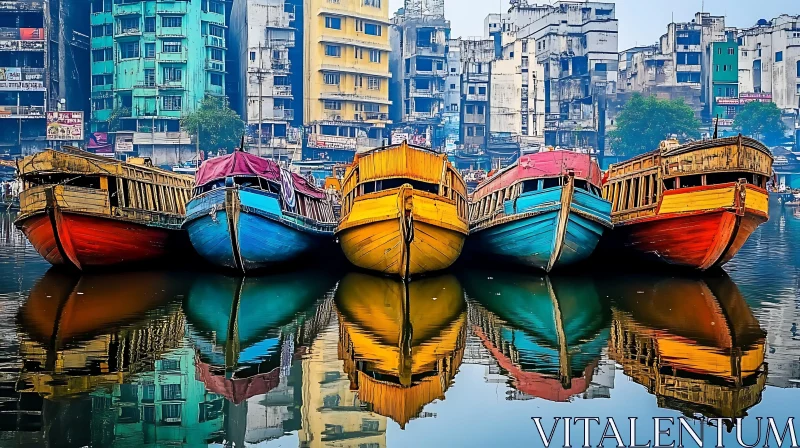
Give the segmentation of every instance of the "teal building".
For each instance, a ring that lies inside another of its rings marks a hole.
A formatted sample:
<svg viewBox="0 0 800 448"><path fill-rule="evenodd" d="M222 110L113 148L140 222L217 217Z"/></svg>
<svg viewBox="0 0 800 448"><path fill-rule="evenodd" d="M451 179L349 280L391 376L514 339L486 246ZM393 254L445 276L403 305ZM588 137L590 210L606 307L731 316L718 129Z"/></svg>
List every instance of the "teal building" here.
<svg viewBox="0 0 800 448"><path fill-rule="evenodd" d="M709 71L711 79L709 85L711 112L711 119L719 117L721 130L729 129L732 125L740 105L739 94L738 63L739 49L736 41L729 39L728 41L711 43L709 46L711 66Z"/></svg>
<svg viewBox="0 0 800 448"><path fill-rule="evenodd" d="M226 50L226 22L228 2L216 0L91 0L91 132L127 131L133 133L133 144L143 137L137 134L145 133L153 141L157 141L160 133L175 133L180 131L180 119L196 109L206 94L225 96Z"/></svg>

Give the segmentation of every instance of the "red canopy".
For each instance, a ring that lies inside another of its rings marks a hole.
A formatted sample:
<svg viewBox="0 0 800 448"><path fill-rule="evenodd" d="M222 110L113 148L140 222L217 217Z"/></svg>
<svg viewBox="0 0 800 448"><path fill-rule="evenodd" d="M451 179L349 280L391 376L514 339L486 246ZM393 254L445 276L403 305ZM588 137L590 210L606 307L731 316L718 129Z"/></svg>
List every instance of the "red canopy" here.
<svg viewBox="0 0 800 448"><path fill-rule="evenodd" d="M203 162L196 175L196 185L199 186L234 176L252 176L275 182L281 183L281 167L274 161L241 151L235 151L231 154L207 160ZM296 174L291 173L292 180L296 191L310 197L321 199L326 197L325 193L309 183L306 179Z"/></svg>

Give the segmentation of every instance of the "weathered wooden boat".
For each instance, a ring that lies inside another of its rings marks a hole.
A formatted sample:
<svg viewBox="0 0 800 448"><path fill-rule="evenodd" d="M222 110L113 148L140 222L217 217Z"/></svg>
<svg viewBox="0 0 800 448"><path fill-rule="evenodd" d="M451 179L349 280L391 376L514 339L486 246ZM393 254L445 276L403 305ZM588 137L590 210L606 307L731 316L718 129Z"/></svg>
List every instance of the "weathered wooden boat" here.
<svg viewBox="0 0 800 448"><path fill-rule="evenodd" d="M197 174L194 194L187 207L187 214L184 226L196 251L209 262L217 266L247 272L267 268L279 263L293 261L333 246L333 236L336 225L332 204L324 191L320 190L298 175L288 172L273 161L241 151L236 151L232 154L203 162Z"/></svg>
<svg viewBox="0 0 800 448"><path fill-rule="evenodd" d="M603 196L612 203L612 218L614 228L603 243L603 248L610 253L629 252L651 260L659 260L672 265L700 270L722 266L734 257L757 227L768 220L768 196L766 185L772 173L772 157L768 148L756 140L740 136L731 138L714 139L680 145L674 140L663 142L658 150L638 156L628 161L611 165L603 189Z"/></svg>
<svg viewBox="0 0 800 448"><path fill-rule="evenodd" d="M745 417L748 410L759 402L767 380L767 366L764 362L766 336L735 284L726 276L712 278L639 277L633 278L608 278L609 287L602 292L614 296L612 331L609 346L609 356L622 366L625 375L644 386L657 397L659 406L676 409L687 415L700 414L710 418L722 417L732 419Z"/></svg>
<svg viewBox="0 0 800 448"><path fill-rule="evenodd" d="M237 278L215 275L198 278L192 286L185 305L189 327L189 337L198 355L198 379L204 382L207 389L224 397L233 403L238 404L254 396L265 394L280 384L296 355L300 356L333 317L332 304L324 300L325 293L335 284L335 277L323 271L301 271L292 273L250 278Z"/></svg>
<svg viewBox="0 0 800 448"><path fill-rule="evenodd" d="M485 254L546 271L583 261L592 255L606 229L611 227L611 204L601 197L601 171L596 161L587 154L558 150L522 156L518 161L481 184L473 195L470 207L470 231L469 250Z"/></svg>
<svg viewBox="0 0 800 448"><path fill-rule="evenodd" d="M473 333L478 337L500 366L511 378L512 387L525 395L557 402L568 401L571 397L585 393L590 386L609 337L610 304L601 299L592 279L583 277L542 277L519 273L469 270L464 272L463 279L468 299Z"/></svg>
<svg viewBox="0 0 800 448"><path fill-rule="evenodd" d="M344 362L344 369L351 381L351 390L358 390L359 400L370 404L373 412L392 418L402 427L422 412L424 406L437 399L443 399L461 365L466 343L466 307L461 286L454 276L427 278L409 283L358 273L347 274L340 283L336 293L335 302L339 317L339 356Z"/></svg>
<svg viewBox="0 0 800 448"><path fill-rule="evenodd" d="M15 222L38 252L52 265L70 265L82 270L159 259L175 253L189 245L180 227L191 192L192 178L153 167L148 159L135 158L126 163L98 156L76 149L66 148L68 152L49 150L23 159L19 165L19 172L24 186L20 198L20 213Z"/></svg>
<svg viewBox="0 0 800 448"><path fill-rule="evenodd" d="M448 161L446 155L404 144L378 148L356 156L354 162L348 169L342 185L342 218L336 233L344 253L351 263L361 268L404 278L444 269L452 265L460 255L468 232L466 187L460 175Z"/></svg>

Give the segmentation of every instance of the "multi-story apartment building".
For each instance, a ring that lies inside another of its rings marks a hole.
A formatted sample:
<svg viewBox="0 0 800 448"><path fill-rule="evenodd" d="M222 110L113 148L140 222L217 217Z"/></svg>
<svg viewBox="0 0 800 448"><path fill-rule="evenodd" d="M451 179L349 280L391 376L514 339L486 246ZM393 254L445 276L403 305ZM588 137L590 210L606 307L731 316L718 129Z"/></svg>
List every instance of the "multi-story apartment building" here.
<svg viewBox="0 0 800 448"><path fill-rule="evenodd" d="M459 42L462 66L460 111L460 139L464 152L471 154L479 153L485 151L488 140L488 132L490 116L489 105L490 91L490 73L492 62L495 58L495 39L476 39L460 39Z"/></svg>
<svg viewBox="0 0 800 448"><path fill-rule="evenodd" d="M773 102L787 114L797 115L800 108L800 16L782 15L770 21L764 20L752 28L741 30L736 38L739 46L739 77L740 91L765 95L770 94Z"/></svg>
<svg viewBox="0 0 800 448"><path fill-rule="evenodd" d="M0 134L0 153L28 154L46 147L46 111L65 111L88 112L88 90L89 86L88 63L89 52L88 47L89 19L83 4L64 0L1 0L0 5L0 128L4 129Z"/></svg>
<svg viewBox="0 0 800 448"><path fill-rule="evenodd" d="M461 80L462 70L460 46L459 40L452 39L448 41L448 51L446 63L447 76L445 80L444 106L443 119L443 130L445 142L445 148L448 153L454 153L460 140L460 113L461 91Z"/></svg>
<svg viewBox="0 0 800 448"><path fill-rule="evenodd" d="M181 131L180 119L198 108L205 95L225 96L227 32L226 8L230 5L221 0L186 1L181 0L92 0L91 5L92 132L116 132L119 142L121 136L132 145L123 149L152 157L157 164L176 162L166 158L166 154L175 154L176 147L182 149L177 158L193 159L194 150L190 137Z"/></svg>
<svg viewBox="0 0 800 448"><path fill-rule="evenodd" d="M524 1L513 1L509 14L520 39L527 39L530 45L534 45L537 63L544 67L545 125L545 139L547 144L571 147L590 147L604 151L606 96L615 92L618 66L618 24L613 3L560 1L552 5L529 5Z"/></svg>
<svg viewBox="0 0 800 448"><path fill-rule="evenodd" d="M724 42L713 42L705 49L706 57L709 62L709 70L706 70L706 78L703 84L709 86L706 92L705 104L709 104L709 112L712 119L719 118L719 126L728 128L732 126L740 103L739 96L738 43L733 38Z"/></svg>
<svg viewBox="0 0 800 448"><path fill-rule="evenodd" d="M389 81L391 77L389 66L389 25L388 0L304 0L303 55L304 90L303 95L304 123L308 132L307 145L303 158L351 161L356 150L364 150L383 144L388 136L386 132L389 121Z"/></svg>
<svg viewBox="0 0 800 448"><path fill-rule="evenodd" d="M233 3L230 24L230 50L239 67L229 67L229 73L235 73L241 87L239 91L240 96L235 102L239 107L248 127L250 139L249 151L265 156L288 161L300 158L302 127L296 127L295 106L301 103L293 84L293 72L302 69L302 64L292 65L289 52L295 47L297 27L302 23L302 17L296 16L296 7L285 0L238 0Z"/></svg>
<svg viewBox="0 0 800 448"><path fill-rule="evenodd" d="M396 134L411 137L414 143L429 147L440 149L444 146L443 120L445 85L448 73L446 68L449 49L448 44L450 36L450 22L444 18L444 0L405 0L405 7L394 17L391 42L393 50L391 56L393 102L391 119L395 122Z"/></svg>

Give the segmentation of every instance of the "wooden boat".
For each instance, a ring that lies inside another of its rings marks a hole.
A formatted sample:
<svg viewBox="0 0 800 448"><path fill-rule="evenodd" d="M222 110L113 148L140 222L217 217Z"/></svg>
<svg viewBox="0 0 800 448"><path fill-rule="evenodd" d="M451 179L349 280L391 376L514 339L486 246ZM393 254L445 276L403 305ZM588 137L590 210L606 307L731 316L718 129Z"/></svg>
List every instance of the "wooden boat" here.
<svg viewBox="0 0 800 448"><path fill-rule="evenodd" d="M409 283L358 273L347 274L340 283L336 293L335 302L339 317L339 356L344 362L344 369L351 382L350 390L357 390L359 400L370 404L373 412L392 418L403 428L412 419L420 415L425 405L444 396L460 367L466 343L466 306L460 284L454 276L427 278Z"/></svg>
<svg viewBox="0 0 800 448"><path fill-rule="evenodd" d="M739 418L747 415L747 410L757 404L766 385L767 367L765 363L765 334L736 286L727 276L706 279L680 278L664 278L608 279L614 286L603 292L614 295L612 331L609 346L609 356L621 365L625 374L657 397L659 406L676 409L687 415L701 414L707 417Z"/></svg>
<svg viewBox="0 0 800 448"><path fill-rule="evenodd" d="M20 213L15 222L38 252L52 265L69 265L81 269L86 269L153 260L167 256L188 245L180 227L191 192L192 178L153 167L149 160L136 158L126 163L98 156L76 149L67 148L68 152L50 150L25 158L20 162L19 171L23 184L23 191L20 195Z"/></svg>
<svg viewBox="0 0 800 448"><path fill-rule="evenodd" d="M473 195L470 207L470 250L494 256L549 272L554 269L583 261L592 255L605 230L611 227L611 204L601 197L601 171L596 161L587 154L558 150L522 156L518 161L481 184Z"/></svg>
<svg viewBox="0 0 800 448"><path fill-rule="evenodd" d="M217 266L247 272L266 268L279 263L292 261L324 249L333 243L333 235L336 225L332 204L326 194L298 175L288 172L273 161L241 151L203 162L197 174L194 194L187 207L187 214L184 226L196 251L209 262Z"/></svg>
<svg viewBox="0 0 800 448"><path fill-rule="evenodd" d="M622 249L652 260L658 260L677 266L703 270L724 265L734 257L757 227L768 220L768 196L766 185L772 173L772 157L767 147L757 141L740 135L732 138L715 139L680 145L675 140L663 142L658 150L644 154L622 163L614 164L609 168L603 190L604 197L611 201L614 229L603 244L606 252L617 253Z"/></svg>
<svg viewBox="0 0 800 448"><path fill-rule="evenodd" d="M468 270L463 274L463 281L469 301L471 329L499 365L511 378L511 385L523 394L556 402L565 402L574 396L586 393L590 386L609 337L610 304L601 299L593 281L584 277L541 277L518 273Z"/></svg>
<svg viewBox="0 0 800 448"><path fill-rule="evenodd" d="M204 382L207 389L224 397L233 403L238 404L254 396L265 394L279 385L286 369L290 368L295 355L300 356L327 323L323 315L327 312L332 319L331 304L323 301L325 294L335 283L335 278L323 271L301 271L292 273L244 279L218 275L199 277L192 286L185 305L189 327L189 337L198 355L198 379Z"/></svg>
<svg viewBox="0 0 800 448"><path fill-rule="evenodd" d="M403 143L399 145L379 148L357 155L353 163L348 169L342 185L342 216L337 233L343 252L352 264L361 268L403 278L444 269L452 265L460 255L468 232L466 188L461 177L444 155Z"/></svg>

